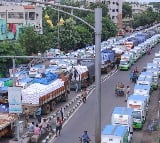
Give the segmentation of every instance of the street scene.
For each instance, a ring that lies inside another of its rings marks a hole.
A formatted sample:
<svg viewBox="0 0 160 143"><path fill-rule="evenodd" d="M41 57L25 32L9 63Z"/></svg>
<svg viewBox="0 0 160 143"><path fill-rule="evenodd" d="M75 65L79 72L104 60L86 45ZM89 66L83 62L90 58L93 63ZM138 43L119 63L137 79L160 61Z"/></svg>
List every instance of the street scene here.
<svg viewBox="0 0 160 143"><path fill-rule="evenodd" d="M152 1L117 0L99 1L69 1L62 0L58 1L22 1L0 0L0 7L0 88L0 143L160 143L159 131L160 127L160 64L160 3Z"/></svg>

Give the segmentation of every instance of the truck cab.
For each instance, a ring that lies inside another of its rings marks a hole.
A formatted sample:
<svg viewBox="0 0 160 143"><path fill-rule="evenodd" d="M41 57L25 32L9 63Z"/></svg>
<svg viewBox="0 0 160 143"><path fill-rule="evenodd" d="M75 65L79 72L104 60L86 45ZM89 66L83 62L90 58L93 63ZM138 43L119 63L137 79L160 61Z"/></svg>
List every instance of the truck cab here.
<svg viewBox="0 0 160 143"><path fill-rule="evenodd" d="M121 58L119 66L119 70L129 70L129 69L133 63L133 60L131 54L127 53L123 53L125 54L121 55Z"/></svg>
<svg viewBox="0 0 160 143"><path fill-rule="evenodd" d="M144 123L146 118L147 106L147 97L139 95L137 95L133 94L129 96L127 102L127 106L128 108L132 108L134 109L133 114L133 128L138 129L142 129Z"/></svg>

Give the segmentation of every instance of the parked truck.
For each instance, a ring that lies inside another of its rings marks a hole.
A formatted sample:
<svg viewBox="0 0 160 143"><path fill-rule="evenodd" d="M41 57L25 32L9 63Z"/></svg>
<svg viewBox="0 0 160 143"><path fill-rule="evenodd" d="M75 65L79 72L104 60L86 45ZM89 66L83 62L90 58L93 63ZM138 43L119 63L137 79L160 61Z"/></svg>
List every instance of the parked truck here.
<svg viewBox="0 0 160 143"><path fill-rule="evenodd" d="M104 73L108 73L110 71L112 71L110 70L114 67L116 59L115 51L110 49L104 49L106 50L102 50L101 53L101 72Z"/></svg>
<svg viewBox="0 0 160 143"><path fill-rule="evenodd" d="M130 143L128 128L126 126L118 125L113 125L110 124L106 125L102 131L101 136L101 143Z"/></svg>
<svg viewBox="0 0 160 143"><path fill-rule="evenodd" d="M55 109L55 106L57 102L62 101L67 101L68 97L68 94L70 90L70 83L68 74L62 73L58 78L50 81L46 81L53 78L46 76L46 80L41 80L44 78L40 78L40 79L40 81L35 81L36 80L32 81L35 82L29 86L25 89L22 89L22 99L23 109L28 108L30 112L30 115L33 115L39 106L42 108L42 113L45 114L49 114L50 112L51 111ZM48 83L44 83L44 82L45 81L49 82ZM43 83L41 82L39 82L42 81L43 81Z"/></svg>
<svg viewBox="0 0 160 143"><path fill-rule="evenodd" d="M144 96L148 97L147 98L147 103L149 103L150 99L151 90L151 86L149 85L140 85L136 84L134 87L134 94Z"/></svg>
<svg viewBox="0 0 160 143"><path fill-rule="evenodd" d="M16 114L13 114L9 113L8 95L8 92L7 87L1 87L0 90L0 138L4 136L13 136L14 130L14 124L17 119L17 118Z"/></svg>
<svg viewBox="0 0 160 143"><path fill-rule="evenodd" d="M128 128L129 136L129 140L131 140L133 133L133 118L132 113L133 115L133 110L132 108L122 107L115 107L112 113L111 121L112 125L122 125L127 127Z"/></svg>
<svg viewBox="0 0 160 143"><path fill-rule="evenodd" d="M133 128L138 129L142 129L144 123L145 123L147 111L147 97L139 95L135 95L133 94L129 96L127 102L127 106L128 108L132 108L134 109L133 114Z"/></svg>
<svg viewBox="0 0 160 143"><path fill-rule="evenodd" d="M129 70L129 69L133 63L133 56L132 58L133 54L126 52L128 53L123 53L125 54L121 55L121 58L119 66L119 70Z"/></svg>
<svg viewBox="0 0 160 143"><path fill-rule="evenodd" d="M13 136L15 131L15 126L14 128L15 124L15 121L18 119L16 115L15 114L7 113L0 113L0 138L5 136L12 137Z"/></svg>

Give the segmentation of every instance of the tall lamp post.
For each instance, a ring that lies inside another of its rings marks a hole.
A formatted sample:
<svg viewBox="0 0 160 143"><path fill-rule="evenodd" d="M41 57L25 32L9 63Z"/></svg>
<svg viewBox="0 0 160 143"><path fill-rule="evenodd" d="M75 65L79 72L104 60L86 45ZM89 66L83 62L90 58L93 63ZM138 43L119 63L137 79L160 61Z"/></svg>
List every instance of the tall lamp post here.
<svg viewBox="0 0 160 143"><path fill-rule="evenodd" d="M100 54L101 50L101 39L102 23L102 8L95 8L95 27L94 27L79 17L69 13L58 9L58 10L59 11L74 17L75 18L79 20L87 25L92 29L94 30L95 34L95 49L96 53L95 58L95 72L96 70L95 79L96 86L95 90L97 98L97 103L95 122L95 143L100 143L101 141L101 58ZM72 8L71 9L74 7L69 6L68 8ZM57 9L53 8L51 9L57 10ZM75 8L80 10L82 10L79 8ZM51 143L52 139L51 140L49 143ZM60 5L57 6L60 7ZM63 7L65 7L64 5Z"/></svg>

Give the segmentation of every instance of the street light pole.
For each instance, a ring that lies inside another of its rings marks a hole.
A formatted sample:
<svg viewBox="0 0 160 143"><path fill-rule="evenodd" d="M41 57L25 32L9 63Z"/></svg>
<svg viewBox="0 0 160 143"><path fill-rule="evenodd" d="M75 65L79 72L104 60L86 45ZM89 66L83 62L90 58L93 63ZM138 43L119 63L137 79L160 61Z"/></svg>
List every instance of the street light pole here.
<svg viewBox="0 0 160 143"><path fill-rule="evenodd" d="M16 66L15 62L15 58L12 58L13 68L13 87L17 86L16 85L16 81L15 70L15 64ZM20 137L19 134L19 114L17 113L18 120L17 118L16 123L16 139L18 142Z"/></svg>
<svg viewBox="0 0 160 143"><path fill-rule="evenodd" d="M58 48L57 46L58 50L60 48L59 45L60 47L59 43L59 39L60 41L59 36L59 30L60 32L59 25L59 9L60 1L58 1L58 46L57 44Z"/></svg>
<svg viewBox="0 0 160 143"><path fill-rule="evenodd" d="M101 143L101 58L100 54L101 50L101 40L102 24L102 9L100 8L96 8L95 11L95 53L96 51L95 60L95 80L96 86L95 90L97 98L97 106L96 115L95 120L96 118L95 125L95 143Z"/></svg>

